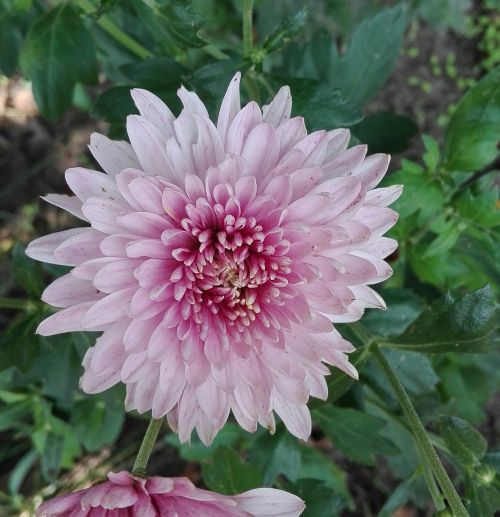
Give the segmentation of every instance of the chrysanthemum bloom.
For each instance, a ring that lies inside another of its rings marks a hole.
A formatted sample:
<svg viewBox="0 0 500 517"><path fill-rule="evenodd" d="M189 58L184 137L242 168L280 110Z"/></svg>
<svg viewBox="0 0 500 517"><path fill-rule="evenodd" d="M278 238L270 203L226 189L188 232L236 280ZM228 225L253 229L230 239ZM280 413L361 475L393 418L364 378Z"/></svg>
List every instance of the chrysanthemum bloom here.
<svg viewBox="0 0 500 517"><path fill-rule="evenodd" d="M187 478L173 478L157 477L143 478L132 475L125 471L108 474L108 481L80 491L58 497L41 504L36 513L37 517L112 517L166 517L173 516L186 517L190 516L217 517L298 517L306 506L300 498L281 490L266 488L256 489L234 496L227 496L196 488Z"/></svg>
<svg viewBox="0 0 500 517"><path fill-rule="evenodd" d="M291 99L288 87L283 87L270 104L262 109L253 101L240 110L239 73L230 83L215 126L199 98L182 87L178 93L184 108L177 119L159 98L144 90L131 91L140 114L128 116L127 127L130 143L112 141L101 135L92 135L90 149L106 174L81 168L68 169L65 179L76 196L49 195L45 199L91 224L36 239L26 253L37 260L73 266L71 272L53 282L44 292L43 301L63 309L43 321L37 331L43 335L85 330L104 331L85 357L81 387L88 393L100 392L121 381L127 385L126 407L142 413L151 409L155 419L165 415L184 443L195 427L202 441L208 445L232 412L242 428L254 432L258 422L272 430L275 410L292 434L307 439L312 426L307 404L309 396L327 398L327 363L357 377L346 355L354 348L338 334L331 323L358 321L366 307L384 307L384 302L368 285L387 279L393 272L383 259L396 249L396 241L381 236L395 223L398 214L386 207L402 193L399 186L372 190L385 174L390 157L380 154L365 158L366 145L348 148L349 132L343 129L307 134L302 117L290 118Z"/></svg>

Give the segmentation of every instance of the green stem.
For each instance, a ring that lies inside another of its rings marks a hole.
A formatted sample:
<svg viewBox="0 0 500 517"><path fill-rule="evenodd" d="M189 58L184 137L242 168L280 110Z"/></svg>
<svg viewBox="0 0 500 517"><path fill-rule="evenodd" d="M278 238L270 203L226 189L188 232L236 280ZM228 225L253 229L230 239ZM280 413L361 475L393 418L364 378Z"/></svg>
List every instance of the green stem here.
<svg viewBox="0 0 500 517"><path fill-rule="evenodd" d="M150 422L142 442L133 467L132 474L139 476L146 476L146 468L154 445L163 422L163 418L157 419L152 418Z"/></svg>
<svg viewBox="0 0 500 517"><path fill-rule="evenodd" d="M25 299L9 298L0 298L0 308L9 309L26 309L30 305L30 301Z"/></svg>
<svg viewBox="0 0 500 517"><path fill-rule="evenodd" d="M208 54L216 59L220 60L229 59L229 56L219 49L213 45L211 44L210 44L203 47L203 50Z"/></svg>
<svg viewBox="0 0 500 517"><path fill-rule="evenodd" d="M430 494L434 504L437 511L441 511L446 509L446 505L444 501L438 486L437 486L435 478L433 474L432 467L422 447L417 443L417 447L420 458L422 462L422 471L427 488Z"/></svg>
<svg viewBox="0 0 500 517"><path fill-rule="evenodd" d="M124 47L143 60L152 56L152 53L136 41L125 33L117 26L105 15L103 15L96 22L100 27ZM88 0L77 0L77 3L85 13L89 14L95 12L95 6Z"/></svg>
<svg viewBox="0 0 500 517"><path fill-rule="evenodd" d="M243 53L244 57L249 57L251 53L253 45L253 0L244 0L243 3L242 21L243 27Z"/></svg>
<svg viewBox="0 0 500 517"><path fill-rule="evenodd" d="M388 362L377 344L372 345L372 351L379 363L386 377L393 389L404 414L408 421L415 439L431 470L455 517L470 517L462 502L428 437L425 429L406 391Z"/></svg>

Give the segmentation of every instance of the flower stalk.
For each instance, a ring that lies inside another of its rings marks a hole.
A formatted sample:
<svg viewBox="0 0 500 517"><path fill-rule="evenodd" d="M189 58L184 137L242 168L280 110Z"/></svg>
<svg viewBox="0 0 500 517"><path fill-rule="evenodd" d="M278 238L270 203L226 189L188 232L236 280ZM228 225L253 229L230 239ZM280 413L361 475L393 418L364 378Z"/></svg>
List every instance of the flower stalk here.
<svg viewBox="0 0 500 517"><path fill-rule="evenodd" d="M14 298L8 298L2 297L4 298L0 298L0 308L7 309L27 309L30 305L30 300Z"/></svg>
<svg viewBox="0 0 500 517"><path fill-rule="evenodd" d="M432 445L425 429L405 389L397 376L377 344L372 345L372 351L393 389L397 399L409 424L418 446L438 484L452 511L454 516L459 517L470 517L464 506L437 453Z"/></svg>
<svg viewBox="0 0 500 517"><path fill-rule="evenodd" d="M146 476L146 471L147 465L155 443L160 429L163 423L164 418L157 419L151 418L147 429L139 450L134 464L132 474L143 477Z"/></svg>
<svg viewBox="0 0 500 517"><path fill-rule="evenodd" d="M100 27L124 47L141 59L152 57L152 53L132 38L125 33L108 18L103 14L96 22ZM83 11L87 14L94 12L96 8L89 0L78 0L77 3Z"/></svg>
<svg viewBox="0 0 500 517"><path fill-rule="evenodd" d="M243 29L243 53L244 57L250 57L253 45L253 0L244 0L243 5L242 19Z"/></svg>

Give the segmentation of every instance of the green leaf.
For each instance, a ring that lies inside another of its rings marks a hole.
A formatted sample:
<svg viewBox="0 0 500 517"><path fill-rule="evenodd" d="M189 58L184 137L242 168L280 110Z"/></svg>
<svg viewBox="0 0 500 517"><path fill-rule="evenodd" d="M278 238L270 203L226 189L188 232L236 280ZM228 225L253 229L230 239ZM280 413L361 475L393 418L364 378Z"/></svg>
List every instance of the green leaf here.
<svg viewBox="0 0 500 517"><path fill-rule="evenodd" d="M8 481L8 488L10 494L17 494L22 484L28 473L34 465L38 457L36 450L31 449L16 463L15 467L11 470Z"/></svg>
<svg viewBox="0 0 500 517"><path fill-rule="evenodd" d="M301 443L300 445L301 459L301 465L298 477L300 479L316 479L322 481L327 487L331 488L338 493L343 495L346 500L350 500L350 495L347 486L346 473L341 470L331 458L310 445Z"/></svg>
<svg viewBox="0 0 500 517"><path fill-rule="evenodd" d="M211 457L220 446L230 447L236 444L245 432L237 425L230 423L226 423L222 430L217 433L211 445L207 447L201 442L195 433L189 443L181 443L176 433L171 433L166 436L166 442L178 449L181 457L186 460L190 461L201 462Z"/></svg>
<svg viewBox="0 0 500 517"><path fill-rule="evenodd" d="M96 82L97 78L96 50L90 33L82 22L77 10L71 2L65 2L44 14L33 26L28 33L21 54L21 65L23 72L32 80L34 97L41 112L50 120L58 119L72 103L74 85L78 82L86 84Z"/></svg>
<svg viewBox="0 0 500 517"><path fill-rule="evenodd" d="M387 360L395 371L405 388L414 396L420 396L435 392L436 386L439 381L439 378L433 368L429 358L419 353L400 350L384 350L384 355ZM382 391L381 398L388 400L393 399L393 391L385 377L380 376L380 371L375 361L370 361L367 365L364 371L365 379L369 380L370 384Z"/></svg>
<svg viewBox="0 0 500 517"><path fill-rule="evenodd" d="M25 253L24 247L20 243L16 243L13 249L12 262L11 264L12 274L15 280L30 296L32 298L39 300L44 288L44 282L40 263L28 257Z"/></svg>
<svg viewBox="0 0 500 517"><path fill-rule="evenodd" d="M217 101L217 109L227 89L228 85L235 74L239 69L242 73L248 68L248 64L243 63L242 58L238 56L233 59L225 59L221 61L210 63L194 71L195 72L186 80L198 94L205 100L212 100Z"/></svg>
<svg viewBox="0 0 500 517"><path fill-rule="evenodd" d="M73 406L71 417L71 424L78 439L83 445L87 451L92 452L99 450L103 445L112 444L118 436L122 428L125 415L123 407L123 399L121 390L114 388L113 390L109 390L101 395L79 401Z"/></svg>
<svg viewBox="0 0 500 517"><path fill-rule="evenodd" d="M340 516L342 511L346 506L346 499L329 487L315 479L301 479L294 485L291 484L287 486L287 490L291 491L304 500L306 504L306 508L300 517L333 517Z"/></svg>
<svg viewBox="0 0 500 517"><path fill-rule="evenodd" d="M416 482L415 476L411 476L411 477L399 484L392 493L378 513L378 517L390 517L402 506L409 501L414 490L415 480Z"/></svg>
<svg viewBox="0 0 500 517"><path fill-rule="evenodd" d="M202 473L204 481L210 489L219 493L230 495L236 494L262 486L262 475L259 469L255 466L244 462L235 450L224 447L219 447L209 462L202 465Z"/></svg>
<svg viewBox="0 0 500 517"><path fill-rule="evenodd" d="M294 114L304 116L309 130L312 131L319 129L332 129L340 127L349 127L359 122L363 117L361 113L351 102L347 101L344 95L338 90L326 83L307 79L293 78L276 79L276 85L288 84L291 89L293 100L293 108Z"/></svg>
<svg viewBox="0 0 500 517"><path fill-rule="evenodd" d="M163 89L170 86L176 90L180 85L184 74L188 73L188 69L176 61L166 56L161 56L134 63L129 63L120 67L120 72L129 80L134 84L147 89Z"/></svg>
<svg viewBox="0 0 500 517"><path fill-rule="evenodd" d="M161 6L155 0L143 0L151 10L154 17L152 23L158 19L158 25L155 24L155 34L159 30L163 38L168 39L171 44L176 46L181 49L190 48L199 48L208 44L197 34L204 23L204 19L197 14L190 11L190 3L183 0L172 0ZM136 9L140 6L135 6Z"/></svg>
<svg viewBox="0 0 500 517"><path fill-rule="evenodd" d="M375 454L395 454L397 450L392 443L380 434L380 430L384 428L386 424L384 420L358 410L329 406L315 410L314 415L324 432L332 441L335 447L348 457L363 464L375 465Z"/></svg>
<svg viewBox="0 0 500 517"><path fill-rule="evenodd" d="M50 482L55 480L59 474L63 457L64 445L65 438L61 435L53 433L48 433L45 442L41 461L42 473L45 479Z"/></svg>
<svg viewBox="0 0 500 517"><path fill-rule="evenodd" d="M372 18L363 21L356 29L345 53L334 64L330 75L333 85L341 90L349 101L360 107L364 106L367 102L375 96L385 83L393 69L401 46L403 34L406 26L406 10L401 4L392 8L381 11Z"/></svg>
<svg viewBox="0 0 500 517"><path fill-rule="evenodd" d="M93 112L96 117L115 124L125 124L127 115L139 113L131 97L130 92L133 86L117 86L107 90L98 97L93 108Z"/></svg>
<svg viewBox="0 0 500 517"><path fill-rule="evenodd" d="M24 419L27 415L31 413L31 401L27 400L16 404L12 404L5 406L0 406L0 431L2 431L13 428L22 423L22 419Z"/></svg>
<svg viewBox="0 0 500 517"><path fill-rule="evenodd" d="M0 15L0 71L4 74L9 77L13 75L17 68L18 56L22 38L20 31L16 24L16 19L5 12Z"/></svg>
<svg viewBox="0 0 500 517"><path fill-rule="evenodd" d="M388 112L368 115L364 120L351 129L354 134L362 143L367 144L371 153L376 153L380 152L396 154L402 152L408 147L410 139L417 133L418 127L410 118Z"/></svg>
<svg viewBox="0 0 500 517"><path fill-rule="evenodd" d="M461 216L465 219L481 226L492 227L500 225L500 211L496 206L498 199L498 188L491 184L487 190L482 191L475 195L468 189L460 195L457 201L456 206Z"/></svg>
<svg viewBox="0 0 500 517"><path fill-rule="evenodd" d="M465 171L478 171L493 161L499 155L498 145L500 137L500 68L492 70L467 92L458 105L452 116L445 135L444 155L445 166L448 170Z"/></svg>
<svg viewBox="0 0 500 517"><path fill-rule="evenodd" d="M287 477L290 481L295 482L297 479L301 464L301 454L297 440L282 428L273 435L265 433L256 440L249 452L248 461L259 466L263 472L263 478L262 482L263 486L272 486L279 475L282 474Z"/></svg>
<svg viewBox="0 0 500 517"><path fill-rule="evenodd" d="M450 295L438 300L417 319L404 333L387 344L388 346L400 349L431 353L439 353L453 351L463 353L476 353L489 351L495 343L493 337L498 324L498 312L490 288L484 288L456 300Z"/></svg>
<svg viewBox="0 0 500 517"><path fill-rule="evenodd" d="M400 218L404 219L418 212L418 224L423 225L442 211L445 201L445 197L441 183L436 180L433 176L422 169L417 165L403 159L403 169L391 175L384 182L384 186L389 185L404 184L404 189L402 195L391 207L400 214Z"/></svg>
<svg viewBox="0 0 500 517"><path fill-rule="evenodd" d="M288 42L294 39L304 28L307 18L308 13L307 11L307 7L304 7L297 12L281 21L281 22L265 40L263 46L265 52L270 53L279 50Z"/></svg>
<svg viewBox="0 0 500 517"><path fill-rule="evenodd" d="M440 379L441 389L449 411L471 422L478 423L483 422L485 418L484 408L498 382L497 373L500 367L500 359L497 352L493 352L482 355L454 355L450 357L444 356L442 362L435 367Z"/></svg>
<svg viewBox="0 0 500 517"><path fill-rule="evenodd" d="M180 102L177 97L176 92L182 81L182 76L189 71L177 62L167 57L158 57L135 63L129 63L120 67L120 71L126 79L130 81L130 86L117 86L109 89L99 96L94 105L94 115L113 124L124 125L127 115L138 113L130 93L132 88L144 88L156 94L174 110L180 108Z"/></svg>
<svg viewBox="0 0 500 517"><path fill-rule="evenodd" d="M464 229L456 220L452 219L447 221L437 237L430 243L423 255L424 259L435 256L444 255L453 247Z"/></svg>
<svg viewBox="0 0 500 517"><path fill-rule="evenodd" d="M425 150L423 156L423 160L429 172L435 172L439 163L440 155L439 148L436 140L431 137L427 135L423 135L422 138L424 144Z"/></svg>
<svg viewBox="0 0 500 517"><path fill-rule="evenodd" d="M13 323L7 330L0 333L0 370L4 370L8 368L13 367L22 372L26 372L30 367L38 353L40 346L39 337L34 334L39 322L39 316L32 314L24 314L21 318L17 319Z"/></svg>
<svg viewBox="0 0 500 517"><path fill-rule="evenodd" d="M387 304L387 309L383 311L367 311L363 318L363 325L371 333L376 336L384 338L401 334L427 307L426 301L415 293L410 289L398 288L390 288L382 290L381 294Z"/></svg>
<svg viewBox="0 0 500 517"><path fill-rule="evenodd" d="M450 28L458 32L465 32L470 25L470 18L468 12L471 7L471 0L421 0L417 2L417 13L426 21L435 26L442 28Z"/></svg>
<svg viewBox="0 0 500 517"><path fill-rule="evenodd" d="M467 506L467 509L470 513L471 517L493 517L497 516L500 509L500 491L493 487L483 487L482 486L473 489L473 496Z"/></svg>
<svg viewBox="0 0 500 517"><path fill-rule="evenodd" d="M441 416L439 424L441 434L453 458L465 467L478 465L485 454L487 450L487 443L484 437L466 421L456 417L446 416Z"/></svg>
<svg viewBox="0 0 500 517"><path fill-rule="evenodd" d="M26 373L26 380L43 383L43 394L48 397L54 399L59 407L68 409L72 406L74 393L78 385L78 379L81 374L81 358L74 346L74 340L78 338L76 334L65 335L46 337L38 337L39 346L37 352L29 369Z"/></svg>

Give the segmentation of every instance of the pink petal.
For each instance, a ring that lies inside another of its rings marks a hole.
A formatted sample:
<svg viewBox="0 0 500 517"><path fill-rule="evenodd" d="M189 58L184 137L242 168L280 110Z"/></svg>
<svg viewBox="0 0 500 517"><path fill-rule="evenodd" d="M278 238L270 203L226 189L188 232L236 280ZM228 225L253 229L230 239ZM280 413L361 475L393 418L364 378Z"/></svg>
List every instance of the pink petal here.
<svg viewBox="0 0 500 517"><path fill-rule="evenodd" d="M276 164L279 154L279 141L275 129L269 124L264 123L256 125L249 133L242 148L241 156L247 161L250 174L254 175L258 179L266 176Z"/></svg>
<svg viewBox="0 0 500 517"><path fill-rule="evenodd" d="M172 174L168 159L166 154L165 141L161 132L158 128L141 116L133 115L127 116L127 132L132 145L138 157L142 169L147 173L154 176L165 177L170 181L176 179Z"/></svg>
<svg viewBox="0 0 500 517"><path fill-rule="evenodd" d="M81 210L82 204L81 200L75 196L71 196L56 194L49 194L42 197L43 200L53 205L63 209L75 216L81 219L86 220L86 219Z"/></svg>
<svg viewBox="0 0 500 517"><path fill-rule="evenodd" d="M244 510L255 517L269 517L273 516L280 517L297 517L305 510L305 503L299 497L281 490L269 488L261 488L248 491L233 497Z"/></svg>
<svg viewBox="0 0 500 517"><path fill-rule="evenodd" d="M62 333L85 330L81 322L83 317L94 304L94 302L86 302L62 310L42 321L35 332L43 336L48 336Z"/></svg>
<svg viewBox="0 0 500 517"><path fill-rule="evenodd" d="M159 130L160 130L165 140L173 135L173 121L175 117L167 106L157 96L146 90L136 88L131 90L131 95L142 117L152 124Z"/></svg>
<svg viewBox="0 0 500 517"><path fill-rule="evenodd" d="M74 265L72 260L68 263L62 262L54 257L54 251L64 242L70 238L81 233L88 231L88 228L75 228L54 233L38 238L31 242L27 247L25 253L32 259L54 264L67 265Z"/></svg>
<svg viewBox="0 0 500 517"><path fill-rule="evenodd" d="M259 106L254 102L250 102L240 111L236 115L230 125L227 133L225 147L226 152L240 155L247 137L252 129L260 123L262 122L262 116Z"/></svg>
<svg viewBox="0 0 500 517"><path fill-rule="evenodd" d="M278 92L270 104L263 107L263 120L276 128L290 118L292 104L292 100L289 87L284 85Z"/></svg>
<svg viewBox="0 0 500 517"><path fill-rule="evenodd" d="M70 274L66 274L58 278L49 285L44 291L42 295L42 300L50 305L57 307L69 307L80 303L99 300L103 295L88 281L80 279Z"/></svg>
<svg viewBox="0 0 500 517"><path fill-rule="evenodd" d="M289 432L301 439L306 440L308 439L311 433L311 417L308 409L306 405L297 405L289 402L284 399L275 391L273 393L273 408L283 421Z"/></svg>
<svg viewBox="0 0 500 517"><path fill-rule="evenodd" d="M73 192L83 201L95 196L113 200L120 200L121 197L118 191L115 180L110 176L102 173L79 167L67 169L65 176L66 181Z"/></svg>
<svg viewBox="0 0 500 517"><path fill-rule="evenodd" d="M217 129L221 137L222 143L225 144L228 130L234 118L240 109L240 99L239 88L241 76L241 72L237 72L231 81L222 102L218 117L217 125Z"/></svg>
<svg viewBox="0 0 500 517"><path fill-rule="evenodd" d="M82 326L87 329L95 329L107 324L115 322L127 315L132 297L136 289L133 287L112 293L106 296L92 306L81 320Z"/></svg>
<svg viewBox="0 0 500 517"><path fill-rule="evenodd" d="M111 140L105 136L98 133L93 133L90 138L90 143L89 148L94 157L101 166L105 172L113 176L127 168L140 168L136 155L132 147L128 142L122 141L115 141Z"/></svg>

